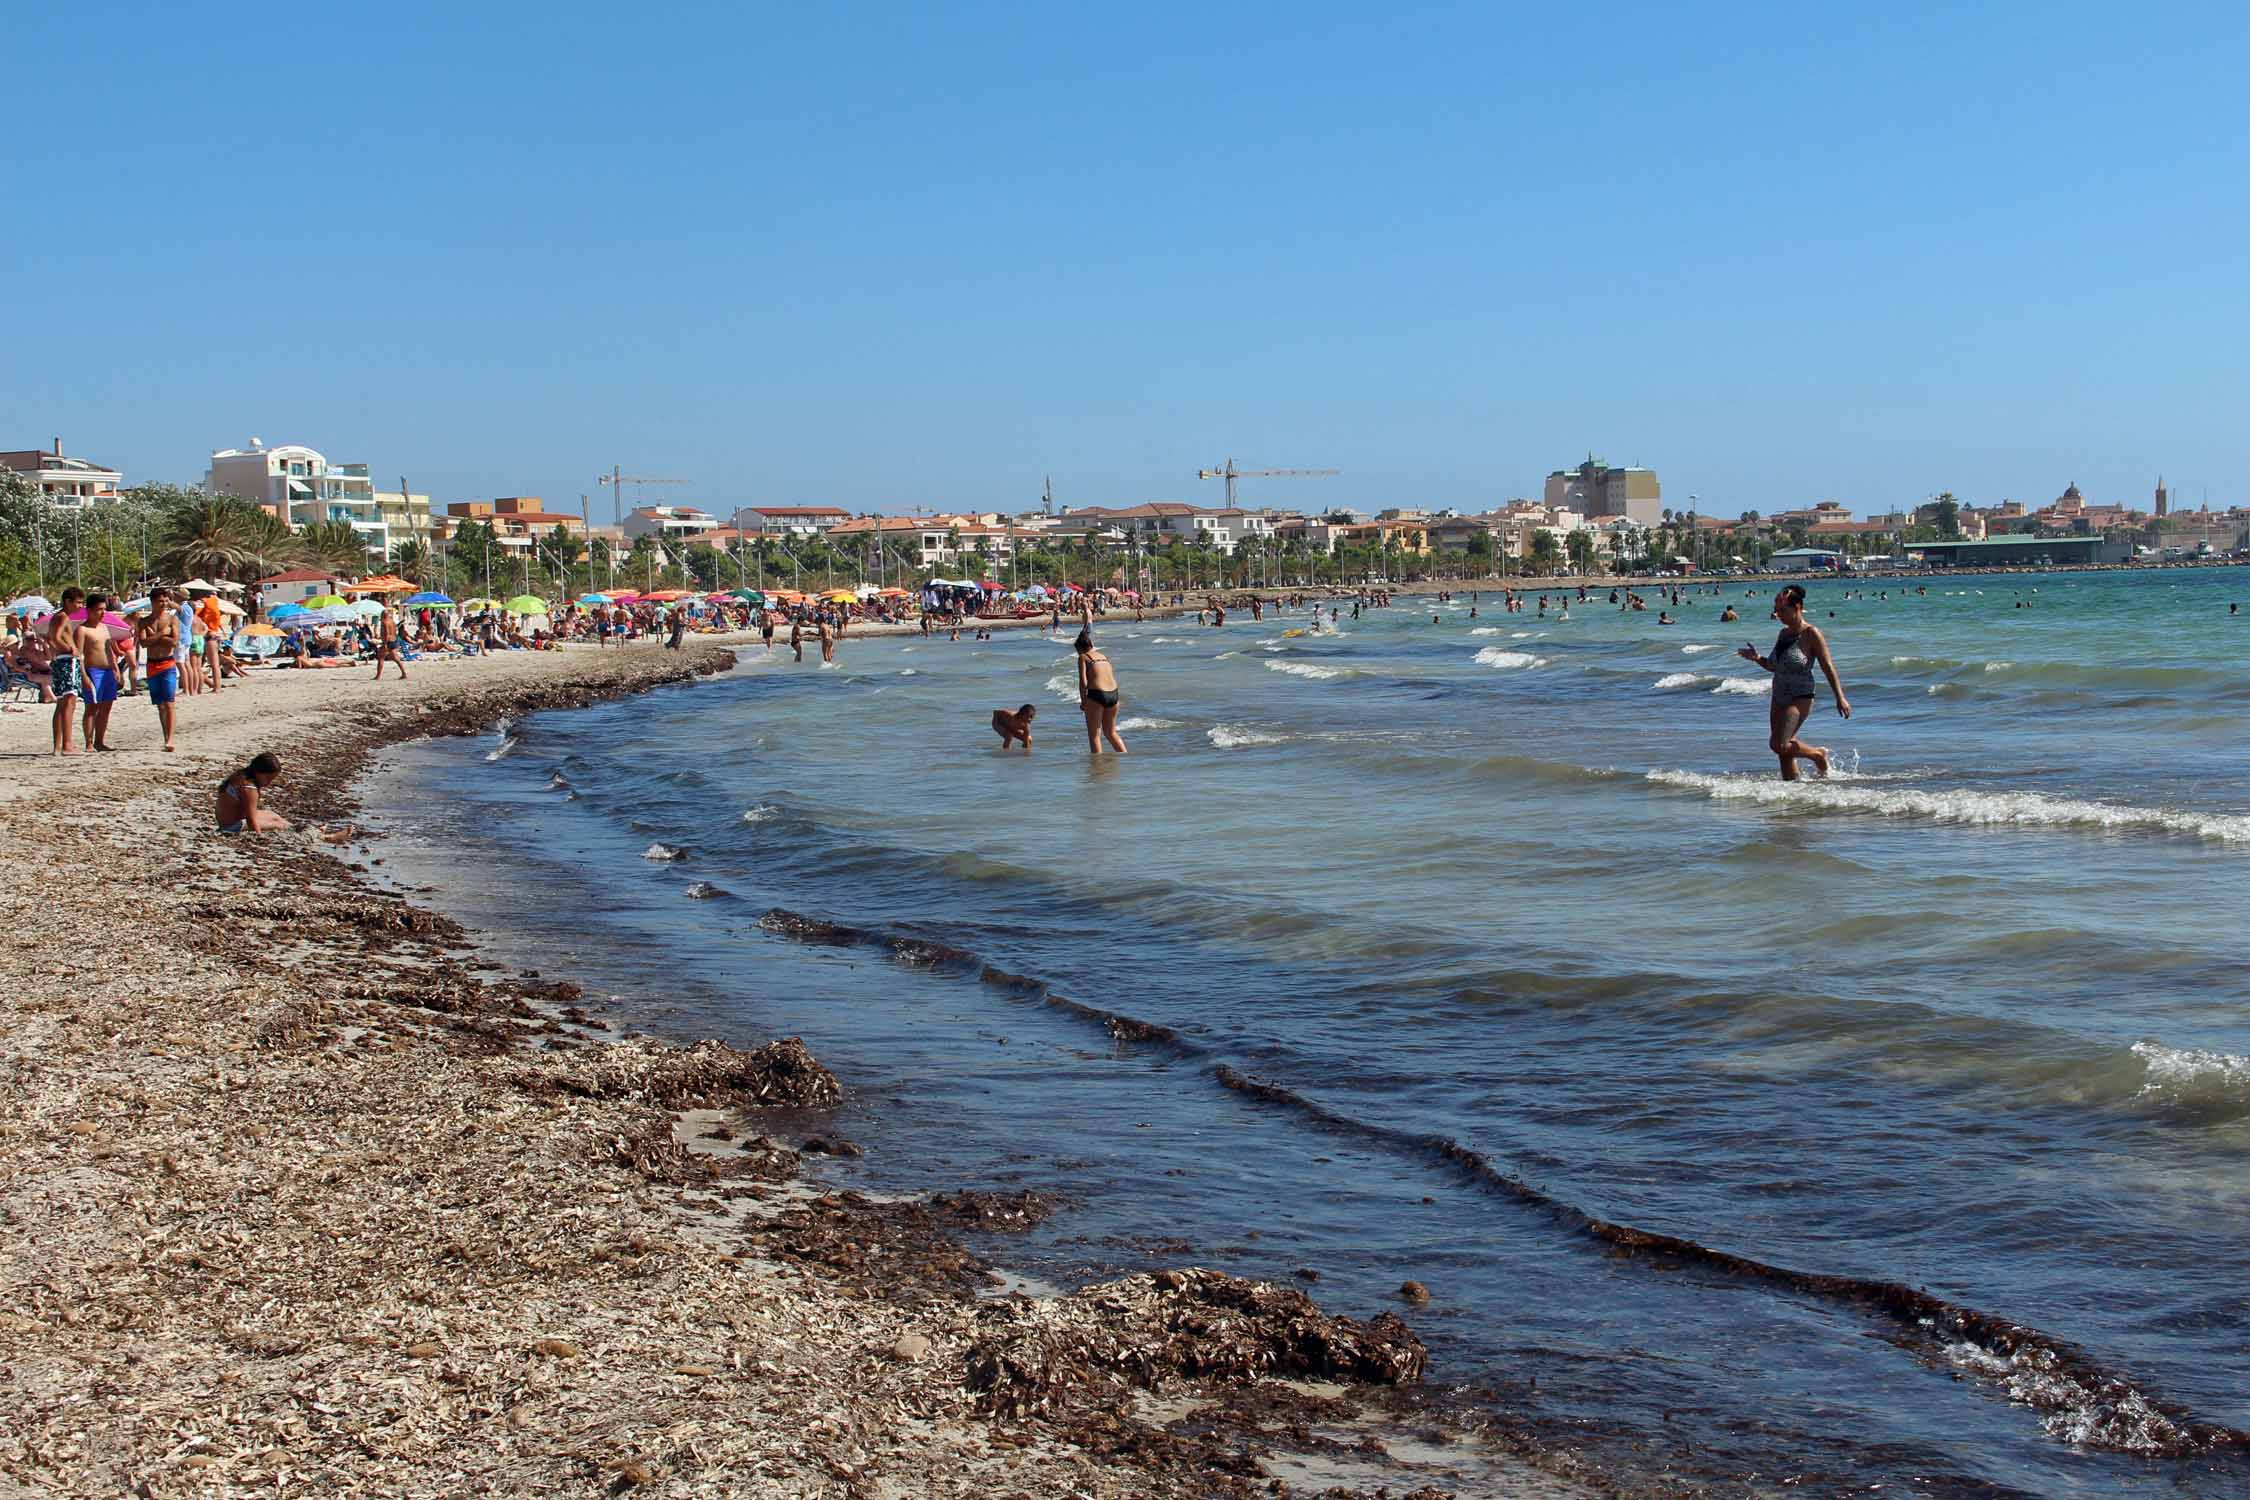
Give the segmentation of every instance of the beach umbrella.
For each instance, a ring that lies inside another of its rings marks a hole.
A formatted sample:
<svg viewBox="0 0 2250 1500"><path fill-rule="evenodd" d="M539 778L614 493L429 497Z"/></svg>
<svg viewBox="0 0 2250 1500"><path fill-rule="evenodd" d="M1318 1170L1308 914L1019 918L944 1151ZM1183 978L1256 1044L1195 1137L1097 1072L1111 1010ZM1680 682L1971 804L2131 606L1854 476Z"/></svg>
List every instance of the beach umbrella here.
<svg viewBox="0 0 2250 1500"><path fill-rule="evenodd" d="M270 624L261 622L255 622L243 627L237 633L242 636L255 637L281 637L285 632Z"/></svg>
<svg viewBox="0 0 2250 1500"><path fill-rule="evenodd" d="M413 595L404 602L409 606L450 606L455 602L444 593L435 591L423 591Z"/></svg>
<svg viewBox="0 0 2250 1500"><path fill-rule="evenodd" d="M535 596L521 595L507 601L503 607L509 613L528 616L546 614L548 610L547 602Z"/></svg>
<svg viewBox="0 0 2250 1500"><path fill-rule="evenodd" d="M580 595L577 602L583 605L608 605L615 601L608 595L596 592Z"/></svg>
<svg viewBox="0 0 2250 1500"><path fill-rule="evenodd" d="M51 615L55 607L52 601L38 595L27 595L12 601L8 607L9 612L20 616L37 614L42 615Z"/></svg>
<svg viewBox="0 0 2250 1500"><path fill-rule="evenodd" d="M477 597L462 602L460 608L471 611L497 608L501 608L501 601L490 597Z"/></svg>
<svg viewBox="0 0 2250 1500"><path fill-rule="evenodd" d="M827 597L832 602L852 603L856 601L857 596L852 590L839 588L832 591Z"/></svg>
<svg viewBox="0 0 2250 1500"><path fill-rule="evenodd" d="M335 608L335 612L348 618L361 619L371 619L379 617L383 612L383 604L373 600L360 600ZM221 604L222 613L228 606Z"/></svg>
<svg viewBox="0 0 2250 1500"><path fill-rule="evenodd" d="M285 603L274 606L266 612L267 619L277 621L285 620L308 613L304 605L293 603Z"/></svg>
<svg viewBox="0 0 2250 1500"><path fill-rule="evenodd" d="M382 594L411 592L414 587L413 583L393 575L381 575L364 579L357 583L344 586L344 593L377 593Z"/></svg>
<svg viewBox="0 0 2250 1500"><path fill-rule="evenodd" d="M243 617L248 613L245 609L229 601L223 599L216 601L216 606L222 616Z"/></svg>
<svg viewBox="0 0 2250 1500"><path fill-rule="evenodd" d="M344 605L347 601L342 596L335 594L322 594L309 597L303 601L307 609L320 609Z"/></svg>

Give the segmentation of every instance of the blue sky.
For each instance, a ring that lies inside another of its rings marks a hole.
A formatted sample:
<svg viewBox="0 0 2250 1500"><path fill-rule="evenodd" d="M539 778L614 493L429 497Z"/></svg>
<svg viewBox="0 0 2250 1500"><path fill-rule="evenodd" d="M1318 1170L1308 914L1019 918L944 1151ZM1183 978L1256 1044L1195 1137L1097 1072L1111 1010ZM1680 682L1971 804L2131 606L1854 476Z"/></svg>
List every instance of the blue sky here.
<svg viewBox="0 0 2250 1500"><path fill-rule="evenodd" d="M1486 505L1593 451L1658 469L1668 501L1722 515L1836 497L1865 513L1935 493L2046 501L2074 479L2095 499L2144 500L2160 470L2185 503L2250 501L2250 110L2238 78L2250 30L2242 5L1770 6L566 6L16 6L0 175L16 220L0 251L8 357L0 369L0 447L48 441L147 479L196 480L212 447L299 440L448 500L532 492L571 509L608 465L695 481L644 498L707 504L818 502L885 510L1026 505L1049 472L1063 501L1218 500L1198 465L1337 467L1339 478L1243 485L1251 502Z"/></svg>

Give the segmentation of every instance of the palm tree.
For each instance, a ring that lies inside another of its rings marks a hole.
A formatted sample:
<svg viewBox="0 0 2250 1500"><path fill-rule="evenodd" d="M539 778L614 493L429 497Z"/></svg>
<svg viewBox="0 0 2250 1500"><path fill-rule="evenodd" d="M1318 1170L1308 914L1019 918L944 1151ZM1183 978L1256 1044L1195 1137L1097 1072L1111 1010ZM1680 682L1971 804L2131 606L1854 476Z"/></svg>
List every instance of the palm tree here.
<svg viewBox="0 0 2250 1500"><path fill-rule="evenodd" d="M396 575L427 589L435 572L435 556L428 544L416 537L411 537L394 548L391 565Z"/></svg>
<svg viewBox="0 0 2250 1500"><path fill-rule="evenodd" d="M247 581L281 566L294 554L289 528L268 512L234 496L198 494L163 514L156 558L161 571L174 576L205 576L234 577Z"/></svg>
<svg viewBox="0 0 2250 1500"><path fill-rule="evenodd" d="M366 571L369 549L365 538L345 520L325 520L310 523L296 538L292 551L296 559L305 565L338 575L356 575Z"/></svg>

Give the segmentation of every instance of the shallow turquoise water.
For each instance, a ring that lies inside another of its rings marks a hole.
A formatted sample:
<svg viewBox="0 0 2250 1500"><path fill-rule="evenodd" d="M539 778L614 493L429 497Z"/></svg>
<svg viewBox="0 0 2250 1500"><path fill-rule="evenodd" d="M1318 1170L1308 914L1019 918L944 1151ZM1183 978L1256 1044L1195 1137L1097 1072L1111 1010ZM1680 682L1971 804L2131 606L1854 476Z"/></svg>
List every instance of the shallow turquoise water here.
<svg viewBox="0 0 2250 1500"><path fill-rule="evenodd" d="M2201 1453L2192 1421L2250 1426L2244 1167L2250 1144L2248 673L2248 572L2232 569L1935 581L1813 590L1857 715L1812 722L1845 771L1827 784L1782 787L1765 750L1764 676L1729 652L1772 640L1765 590L1681 598L1674 627L1593 602L1505 615L1494 596L1344 615L1334 635L1284 636L1307 619L1100 626L1123 682L1129 759L1089 761L1076 725L1067 643L1017 631L989 643L850 640L833 671L750 658L732 679L514 726L507 738L402 751L376 785L404 863L435 872L467 919L532 935L549 971L587 974L651 1024L679 1031L800 1032L855 1085L847 1122L879 1183L1011 1182L1062 1192L1071 1206L1015 1256L1058 1275L1193 1257L1257 1275L1319 1269L1324 1301L1369 1312L1407 1275L1440 1294L1415 1320L1438 1350L1437 1373L1540 1439L1582 1448L1626 1478L1669 1472L1755 1492L1796 1471L1839 1485L1919 1481L1918 1493L2240 1493L2242 1455ZM1913 1286L2044 1336L2015 1349L1711 1260L1621 1255L1586 1230L1586 1215L1797 1271ZM1027 983L788 941L758 923L773 906L874 933L936 936ZM1047 993L1169 1027L1179 1042L1119 1044ZM1040 702L1036 753L997 754L990 708ZM1451 1139L1491 1164L1484 1175L1426 1149L1423 1136ZM1286 1095L1226 1088L1221 1065Z"/></svg>

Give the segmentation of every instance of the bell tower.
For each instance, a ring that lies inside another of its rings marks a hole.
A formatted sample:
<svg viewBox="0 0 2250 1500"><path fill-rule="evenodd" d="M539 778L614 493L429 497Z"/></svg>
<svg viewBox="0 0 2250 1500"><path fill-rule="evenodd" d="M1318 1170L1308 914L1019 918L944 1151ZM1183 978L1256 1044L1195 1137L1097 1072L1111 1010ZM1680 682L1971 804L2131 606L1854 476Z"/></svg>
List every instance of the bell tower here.
<svg viewBox="0 0 2250 1500"><path fill-rule="evenodd" d="M2154 515L2159 518L2167 516L2169 512L2169 498L2168 491L2160 475L2154 492Z"/></svg>

